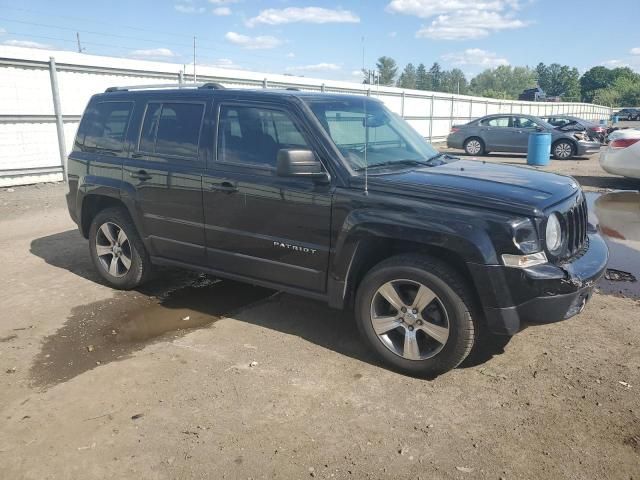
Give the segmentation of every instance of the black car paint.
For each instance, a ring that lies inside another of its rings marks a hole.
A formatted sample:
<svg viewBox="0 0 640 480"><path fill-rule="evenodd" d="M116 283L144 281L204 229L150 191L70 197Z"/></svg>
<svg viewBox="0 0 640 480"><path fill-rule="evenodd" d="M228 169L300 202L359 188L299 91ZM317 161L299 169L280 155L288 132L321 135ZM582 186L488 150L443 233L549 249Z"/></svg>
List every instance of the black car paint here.
<svg viewBox="0 0 640 480"><path fill-rule="evenodd" d="M345 308L352 300L358 282L375 261L407 248L440 256L467 276L475 288L489 325L494 332L512 334L520 328L520 321L537 320L528 317L522 306L534 302L545 313L543 321L563 320L568 312L559 295L568 295L572 301L593 287L593 282L603 274L607 258L606 248L591 248L582 258L568 264L518 269L502 266L500 254L519 252L512 241L510 226L515 219L530 218L540 227L546 215L563 203L572 202L582 194L572 178L515 167L503 167L476 161L457 161L434 167L408 167L371 171L365 184L364 173L351 171L304 100L327 97L299 92L234 90L169 90L161 91L113 92L93 96L90 103L110 99L136 102L122 155L104 155L73 150L68 161L69 192L67 198L70 213L86 238L93 211L106 203L126 206L154 263L190 268L327 301L334 308ZM328 181L279 177L273 172L263 172L216 161L216 121L219 105L237 101L288 111L303 130L327 172ZM206 103L206 112L197 161L187 163L170 159L153 159L136 151L142 116L147 101L177 99ZM601 245L597 233L590 232L591 245Z"/></svg>

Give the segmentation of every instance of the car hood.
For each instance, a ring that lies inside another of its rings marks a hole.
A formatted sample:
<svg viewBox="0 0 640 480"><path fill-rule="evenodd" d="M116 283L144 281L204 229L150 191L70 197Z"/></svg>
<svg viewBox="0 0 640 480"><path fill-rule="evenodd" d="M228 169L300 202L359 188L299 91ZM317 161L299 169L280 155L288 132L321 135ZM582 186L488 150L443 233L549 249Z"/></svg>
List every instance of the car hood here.
<svg viewBox="0 0 640 480"><path fill-rule="evenodd" d="M382 191L443 201L460 203L528 215L541 215L544 209L569 197L579 190L577 182L570 177L527 168L494 164L480 161L460 160L433 167L419 167L408 169L369 172L367 188L371 191ZM364 176L353 178L352 186L356 188L364 188Z"/></svg>

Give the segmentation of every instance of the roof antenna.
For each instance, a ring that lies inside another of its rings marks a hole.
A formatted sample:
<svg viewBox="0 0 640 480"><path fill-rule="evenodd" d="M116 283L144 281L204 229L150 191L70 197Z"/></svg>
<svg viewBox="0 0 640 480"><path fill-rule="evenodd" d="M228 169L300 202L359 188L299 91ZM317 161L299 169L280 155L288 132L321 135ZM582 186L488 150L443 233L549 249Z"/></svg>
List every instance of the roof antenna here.
<svg viewBox="0 0 640 480"><path fill-rule="evenodd" d="M367 152L369 137L368 123L367 114L367 99L365 98L363 99L364 107L364 118L363 120L365 128L365 138L364 151L365 173L365 183L364 194L368 196L368 169Z"/></svg>

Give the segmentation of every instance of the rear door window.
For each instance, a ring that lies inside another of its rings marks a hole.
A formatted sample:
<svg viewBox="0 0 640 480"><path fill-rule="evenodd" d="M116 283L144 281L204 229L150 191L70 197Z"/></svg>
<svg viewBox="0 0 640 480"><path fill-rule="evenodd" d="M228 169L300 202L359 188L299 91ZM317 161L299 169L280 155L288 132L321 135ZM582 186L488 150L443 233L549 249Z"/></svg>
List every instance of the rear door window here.
<svg viewBox="0 0 640 480"><path fill-rule="evenodd" d="M99 102L89 106L84 115L77 134L75 143L76 147L84 151L103 151L113 153L123 152L126 134L130 121L133 108L133 102L109 102Z"/></svg>
<svg viewBox="0 0 640 480"><path fill-rule="evenodd" d="M140 134L138 151L158 156L166 156L197 160L204 111L205 107L204 103L188 102L148 102Z"/></svg>
<svg viewBox="0 0 640 480"><path fill-rule="evenodd" d="M483 120L481 124L484 126L497 127L509 127L510 125L510 117L496 117L492 118Z"/></svg>

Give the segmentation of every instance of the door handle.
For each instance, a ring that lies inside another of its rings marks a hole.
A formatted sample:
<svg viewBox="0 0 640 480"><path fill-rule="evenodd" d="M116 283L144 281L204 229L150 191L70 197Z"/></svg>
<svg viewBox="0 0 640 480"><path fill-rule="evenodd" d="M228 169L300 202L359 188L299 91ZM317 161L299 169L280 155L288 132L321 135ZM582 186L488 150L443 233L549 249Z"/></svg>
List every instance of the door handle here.
<svg viewBox="0 0 640 480"><path fill-rule="evenodd" d="M130 177L138 179L142 181L148 180L152 178L152 176L148 174L145 170L140 170L136 172L130 172Z"/></svg>
<svg viewBox="0 0 640 480"><path fill-rule="evenodd" d="M233 183L226 181L219 183L213 183L209 185L210 190L218 191L226 193L233 193L238 191L237 187Z"/></svg>

